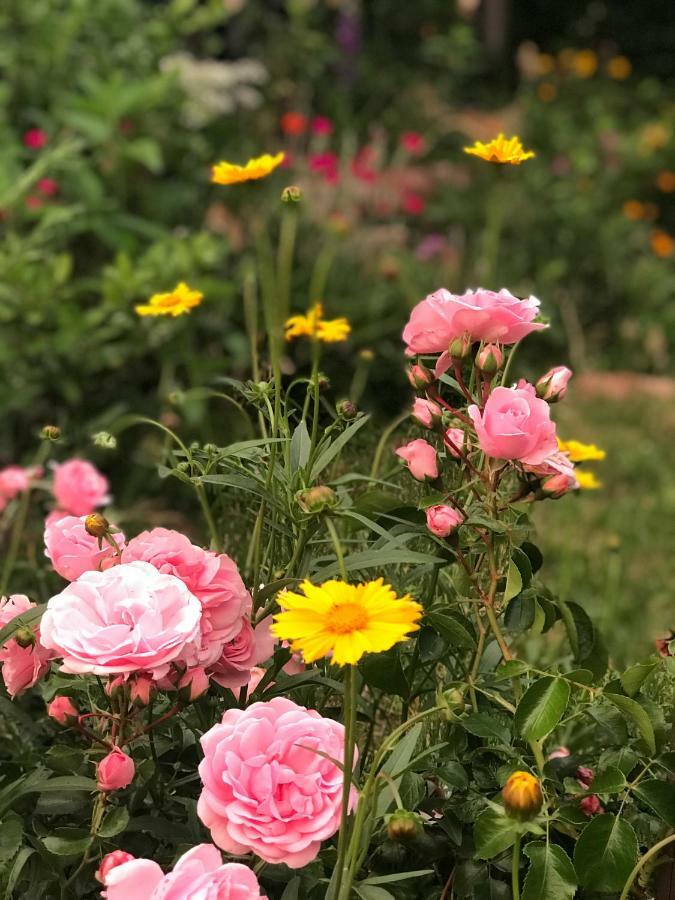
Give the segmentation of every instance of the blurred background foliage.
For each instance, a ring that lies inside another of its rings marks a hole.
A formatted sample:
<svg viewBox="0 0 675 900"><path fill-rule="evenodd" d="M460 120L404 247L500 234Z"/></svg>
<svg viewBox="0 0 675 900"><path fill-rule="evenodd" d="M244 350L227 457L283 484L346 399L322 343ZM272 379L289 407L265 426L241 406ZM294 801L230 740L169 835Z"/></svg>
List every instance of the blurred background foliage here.
<svg viewBox="0 0 675 900"><path fill-rule="evenodd" d="M408 401L399 334L411 307L430 290L481 285L538 295L553 327L530 343L520 360L524 375L556 362L571 363L580 376L564 421L565 434L606 444L605 490L539 512L562 587L585 593L593 612L614 604L626 622L617 653L636 635L646 641L668 625L667 541L675 534L675 482L667 464L674 428L663 418L675 341L675 105L672 92L675 22L668 4L653 0L550 2L546 0L419 0L414 5L384 0L5 0L0 9L0 383L0 464L29 460L40 426L51 421L64 429L64 451L91 452L90 437L129 411L160 417L198 440L242 437L237 414L184 393L225 376L246 377L249 358L243 323L242 283L251 270L260 233L274 233L282 187L296 183L304 189L293 296L296 310L320 298L330 313L351 318L353 339L325 362L338 394L349 394L383 422L398 414ZM153 443L126 435L118 454L94 457L111 474L117 498L128 503L141 482L167 505L166 485L144 483ZM288 167L259 184L223 189L209 184L209 164L282 149L288 153ZM139 321L133 306L182 279L206 293L198 314L175 321ZM461 148L475 139L488 140L498 132L518 133L537 157L505 172L464 155ZM608 398L596 372L614 372L626 391ZM308 362L294 351L286 366L288 376ZM312 296L327 272L323 297Z"/></svg>

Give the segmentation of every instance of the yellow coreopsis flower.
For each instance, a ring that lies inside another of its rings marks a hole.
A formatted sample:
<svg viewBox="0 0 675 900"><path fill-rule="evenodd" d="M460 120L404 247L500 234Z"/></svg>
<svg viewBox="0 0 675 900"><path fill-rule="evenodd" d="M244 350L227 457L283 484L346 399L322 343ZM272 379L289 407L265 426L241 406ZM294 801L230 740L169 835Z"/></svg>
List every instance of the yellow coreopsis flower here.
<svg viewBox="0 0 675 900"><path fill-rule="evenodd" d="M341 342L346 340L351 331L351 327L347 319L343 317L327 320L323 318L323 308L321 304L317 303L307 311L306 315L296 315L289 317L285 323L285 339L289 341L302 336L306 336L325 343Z"/></svg>
<svg viewBox="0 0 675 900"><path fill-rule="evenodd" d="M227 185L260 179L266 177L283 162L285 155L282 151L275 155L265 154L248 160L245 165L240 165L222 161L212 167L211 182L218 184Z"/></svg>
<svg viewBox="0 0 675 900"><path fill-rule="evenodd" d="M564 441L558 438L558 444L559 450L567 454L571 462L575 463L604 460L606 456L606 452L598 447L594 444L585 444L579 441L575 440Z"/></svg>
<svg viewBox="0 0 675 900"><path fill-rule="evenodd" d="M501 133L487 144L476 140L473 146L464 148L465 153L476 156L486 161L496 163L517 165L535 156L535 152L524 149L519 138L515 136L508 139Z"/></svg>
<svg viewBox="0 0 675 900"><path fill-rule="evenodd" d="M135 306L135 312L141 316L162 316L169 315L175 317L188 312L193 308L201 304L203 297L202 293L192 289L184 282L180 282L172 291L153 295L147 304Z"/></svg>
<svg viewBox="0 0 675 900"><path fill-rule="evenodd" d="M597 478L594 472L587 470L576 470L575 475L578 485L581 490L593 490L602 488L602 483Z"/></svg>
<svg viewBox="0 0 675 900"><path fill-rule="evenodd" d="M290 641L292 650L301 653L306 662L312 662L332 653L332 661L339 665L356 664L365 653L386 651L395 644L408 638L409 633L418 630L423 607L407 595L400 597L381 578L367 583L352 585L336 580L330 580L317 587L308 581L301 582L300 589L303 593L284 591L277 599L283 611L275 616L271 631L278 639Z"/></svg>

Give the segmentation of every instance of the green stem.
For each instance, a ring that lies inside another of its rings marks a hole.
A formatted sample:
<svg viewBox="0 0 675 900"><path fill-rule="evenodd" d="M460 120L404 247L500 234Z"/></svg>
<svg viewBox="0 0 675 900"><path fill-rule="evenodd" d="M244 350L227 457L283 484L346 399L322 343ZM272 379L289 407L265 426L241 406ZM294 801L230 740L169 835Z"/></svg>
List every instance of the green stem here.
<svg viewBox="0 0 675 900"><path fill-rule="evenodd" d="M513 846L512 863L512 896L513 900L520 900L520 888L519 877L520 863L521 837L518 835Z"/></svg>
<svg viewBox="0 0 675 900"><path fill-rule="evenodd" d="M327 517L326 522L326 526L332 539L341 576L344 581L348 582L348 576L340 540L334 525L331 519Z"/></svg>
<svg viewBox="0 0 675 900"><path fill-rule="evenodd" d="M346 665L344 671L344 707L345 741L343 763L343 785L341 803L341 819L338 840L338 853L336 866L337 880L335 884L334 893L336 900L347 900L351 892L352 881L349 877L349 867L347 863L347 849L349 842L349 804L352 781L356 724L357 699L355 670L352 665Z"/></svg>
<svg viewBox="0 0 675 900"><path fill-rule="evenodd" d="M382 433L376 449L371 468L370 477L376 479L384 451L389 440L396 429L405 421L410 417L407 411L396 418Z"/></svg>
<svg viewBox="0 0 675 900"><path fill-rule="evenodd" d="M205 520L207 524L211 540L212 548L218 552L222 550L218 534L218 530L207 498L205 489L203 484L197 483L195 488Z"/></svg>
<svg viewBox="0 0 675 900"><path fill-rule="evenodd" d="M661 851L667 845L675 841L675 834L671 834L653 846L640 858L631 872L625 884L621 894L619 900L628 900L630 890L637 876L642 868L650 859Z"/></svg>

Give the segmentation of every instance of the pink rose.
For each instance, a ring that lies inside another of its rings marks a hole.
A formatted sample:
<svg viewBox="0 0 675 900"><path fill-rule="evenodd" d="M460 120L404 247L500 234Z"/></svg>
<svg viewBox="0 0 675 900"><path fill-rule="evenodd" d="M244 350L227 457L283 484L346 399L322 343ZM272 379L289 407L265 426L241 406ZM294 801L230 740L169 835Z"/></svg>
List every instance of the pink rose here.
<svg viewBox="0 0 675 900"><path fill-rule="evenodd" d="M465 434L464 429L453 427L446 429L444 436L444 444L449 454L455 458L460 458L460 451L464 448Z"/></svg>
<svg viewBox="0 0 675 900"><path fill-rule="evenodd" d="M525 300L517 299L506 289L496 292L482 289L466 291L463 295L454 295L442 288L428 296L414 307L403 333L408 355L446 352L453 340L467 333L472 341L485 341L512 344L534 331L544 329L545 325L533 321L539 313L539 300L532 296Z"/></svg>
<svg viewBox="0 0 675 900"><path fill-rule="evenodd" d="M323 841L333 835L339 827L343 773L328 757L340 761L344 759L344 726L280 696L269 701L255 703L244 710L232 709L225 712L222 722L211 728L200 740L205 756L198 769L204 786L198 802L198 816L211 832L214 842L228 853L241 854L252 851L269 863L284 863L292 868L302 867L315 858ZM351 805L356 804L357 792L352 789Z"/></svg>
<svg viewBox="0 0 675 900"><path fill-rule="evenodd" d="M112 869L125 863L133 861L136 858L131 854L122 850L115 850L105 855L101 861L98 869L95 874L95 877L100 883L105 884L108 875Z"/></svg>
<svg viewBox="0 0 675 900"><path fill-rule="evenodd" d="M118 747L114 747L112 751L99 762L96 773L97 779L97 785L100 791L109 792L125 788L132 782L135 772L135 766L133 760Z"/></svg>
<svg viewBox="0 0 675 900"><path fill-rule="evenodd" d="M74 581L86 571L99 570L115 565L120 559L108 542L103 539L99 549L99 540L88 533L85 527L85 517L65 516L53 519L46 525L44 536L45 546L45 554L51 561L56 572L68 581ZM113 535L114 542L121 548L124 542L124 534L118 533Z"/></svg>
<svg viewBox="0 0 675 900"><path fill-rule="evenodd" d="M179 578L159 573L151 564L139 561L116 566L102 572L86 572L49 601L41 623L41 643L63 658L62 671L69 674L96 674L105 675L149 671L161 676L168 670L168 664L195 652L200 636L201 606Z"/></svg>
<svg viewBox="0 0 675 900"><path fill-rule="evenodd" d="M414 401L411 416L422 426L428 428L432 428L440 421L442 412L440 407L432 401L417 397Z"/></svg>
<svg viewBox="0 0 675 900"><path fill-rule="evenodd" d="M405 461L412 476L419 481L432 480L438 478L438 467L436 451L433 446L423 439L416 439L395 451L396 455Z"/></svg>
<svg viewBox="0 0 675 900"><path fill-rule="evenodd" d="M428 529L435 535L441 538L448 537L464 520L463 515L451 506L447 505L439 505L426 508L426 520Z"/></svg>
<svg viewBox="0 0 675 900"><path fill-rule="evenodd" d="M223 687L231 688L240 687L248 683L251 669L271 656L274 646L274 639L269 630L270 621L266 620L259 624L254 630L248 618L242 618L240 629L235 637L223 646L222 655L209 669L209 673L213 679Z"/></svg>
<svg viewBox="0 0 675 900"><path fill-rule="evenodd" d="M536 397L533 386L522 382L522 387L513 388L497 387L489 396L482 413L476 405L468 406L468 413L473 422L481 449L489 456L501 459L518 460L529 465L538 465L557 450L556 432L555 425L550 418L550 408L546 402Z"/></svg>
<svg viewBox="0 0 675 900"><path fill-rule="evenodd" d="M9 695L13 697L30 687L48 671L52 654L39 643L39 631L35 630L35 642L31 645L22 648L15 638L10 640L0 649L0 662L2 662L2 677ZM0 598L0 628L5 626L16 617L35 606L24 594Z"/></svg>
<svg viewBox="0 0 675 900"><path fill-rule="evenodd" d="M97 507L109 502L108 490L109 486L106 478L89 462L81 459L73 459L54 467L53 493L59 507L69 514L76 516L83 516L89 514Z"/></svg>
<svg viewBox="0 0 675 900"><path fill-rule="evenodd" d="M182 855L171 872L165 875L157 862L145 859L133 859L120 865L116 864L104 873L103 881L106 888L103 896L108 900L265 900L254 872L247 867L238 863L223 863L220 852L212 845L202 843Z"/></svg>
<svg viewBox="0 0 675 900"><path fill-rule="evenodd" d="M422 390L433 383L435 379L434 373L426 367L420 364L414 364L409 367L407 373L408 379L412 387L416 390Z"/></svg>
<svg viewBox="0 0 675 900"><path fill-rule="evenodd" d="M77 720L79 713L72 701L69 697L61 696L57 696L47 705L47 714L59 724L65 727L71 725Z"/></svg>
<svg viewBox="0 0 675 900"><path fill-rule="evenodd" d="M594 780L594 771L587 767L581 766L577 768L576 777L578 784L583 788L589 788Z"/></svg>
<svg viewBox="0 0 675 900"><path fill-rule="evenodd" d="M538 379L535 385L535 389L538 397L551 403L563 399L567 392L568 383L573 374L571 370L564 366L559 366L553 368Z"/></svg>
<svg viewBox="0 0 675 900"><path fill-rule="evenodd" d="M25 469L19 466L8 466L0 471L0 496L6 500L14 499L18 494L24 492L30 485L31 478L35 475L35 470Z"/></svg>

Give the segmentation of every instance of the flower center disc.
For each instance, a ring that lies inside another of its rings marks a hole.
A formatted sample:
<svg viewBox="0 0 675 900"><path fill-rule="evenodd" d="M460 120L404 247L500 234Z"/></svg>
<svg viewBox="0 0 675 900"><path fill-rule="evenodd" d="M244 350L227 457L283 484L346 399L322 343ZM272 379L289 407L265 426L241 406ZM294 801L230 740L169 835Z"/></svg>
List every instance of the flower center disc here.
<svg viewBox="0 0 675 900"><path fill-rule="evenodd" d="M335 633L340 634L345 634L365 628L368 623L368 617L366 612L361 605L351 603L344 604L335 604L328 612L327 616L329 628Z"/></svg>

